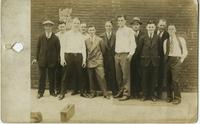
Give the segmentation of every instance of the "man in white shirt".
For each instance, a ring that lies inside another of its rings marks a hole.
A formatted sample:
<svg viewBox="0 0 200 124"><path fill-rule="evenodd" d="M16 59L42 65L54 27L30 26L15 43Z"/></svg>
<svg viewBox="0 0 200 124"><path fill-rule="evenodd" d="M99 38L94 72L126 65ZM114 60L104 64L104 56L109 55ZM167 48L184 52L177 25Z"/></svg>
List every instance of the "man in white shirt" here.
<svg viewBox="0 0 200 124"><path fill-rule="evenodd" d="M67 31L66 30L66 26L65 22L59 22L58 26L59 32L58 31L55 35L59 38L61 46L61 57L64 57L64 54L62 46L63 46L62 43L65 42L66 38L66 36L65 36ZM56 87L55 85L56 91L56 95L60 94L61 90L61 84L62 74L63 66L59 63L56 68Z"/></svg>
<svg viewBox="0 0 200 124"><path fill-rule="evenodd" d="M62 46L64 54L64 62L63 59L62 61L63 57L61 57L61 64L64 65L64 73L62 79L62 85L61 94L59 97L60 100L64 99L66 86L67 81L69 82L70 77L71 78L73 79L72 85L73 93L72 91L71 95L76 95L80 89L80 95L83 96L83 88L84 84L82 81L82 67L85 67L86 65L86 49L84 41L85 40L83 36L80 31L80 21L78 18L74 18L72 24L72 29L66 33L66 40L62 45L64 46Z"/></svg>
<svg viewBox="0 0 200 124"><path fill-rule="evenodd" d="M132 29L126 26L126 19L124 15L120 16L119 15L117 19L118 21L118 25L119 27L116 33L116 38L115 51L116 55L115 53L116 78L118 83L119 89L119 90L118 94L113 97L116 98L121 98L118 100L122 101L127 100L130 98L130 62L135 51L136 45L135 40L134 33Z"/></svg>
<svg viewBox="0 0 200 124"><path fill-rule="evenodd" d="M185 39L182 37L178 37L176 34L176 30L175 25L169 25L168 27L169 37L170 35L169 40L165 40L164 43L163 48L165 56L165 60L167 67L167 98L168 96L167 102L172 102L173 104L177 104L181 103L181 95L180 88L179 75L178 77L181 67L181 65L187 56L188 54L186 43Z"/></svg>

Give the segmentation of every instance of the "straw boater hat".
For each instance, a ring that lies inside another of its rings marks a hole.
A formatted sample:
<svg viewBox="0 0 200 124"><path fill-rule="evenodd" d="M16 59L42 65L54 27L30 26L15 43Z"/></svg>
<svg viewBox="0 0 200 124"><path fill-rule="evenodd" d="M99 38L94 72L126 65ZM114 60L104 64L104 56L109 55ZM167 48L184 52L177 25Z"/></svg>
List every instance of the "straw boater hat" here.
<svg viewBox="0 0 200 124"><path fill-rule="evenodd" d="M50 21L51 20L47 20L42 23L44 25L49 24L54 25L54 22Z"/></svg>

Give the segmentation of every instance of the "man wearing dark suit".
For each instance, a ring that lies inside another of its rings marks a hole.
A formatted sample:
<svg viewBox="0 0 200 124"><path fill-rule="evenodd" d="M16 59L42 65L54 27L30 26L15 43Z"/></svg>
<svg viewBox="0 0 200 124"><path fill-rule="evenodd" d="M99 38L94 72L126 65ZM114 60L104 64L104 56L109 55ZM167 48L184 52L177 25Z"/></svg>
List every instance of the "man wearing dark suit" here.
<svg viewBox="0 0 200 124"><path fill-rule="evenodd" d="M141 95L141 75L140 54L138 48L139 47L136 47L135 53L132 58L131 63L131 88L132 94L134 98L139 98ZM143 35L144 34L140 29L140 25L141 27L142 23L138 17L134 17L131 23L130 23L132 26L134 33L135 40L136 42L136 46L138 46L139 46L139 40Z"/></svg>
<svg viewBox="0 0 200 124"><path fill-rule="evenodd" d="M157 34L159 36L159 40L161 49L159 50L161 50L160 53L161 53L160 60L159 72L158 83L156 91L157 89L157 96L160 100L162 96L162 94L163 89L165 78L165 69L166 69L164 65L164 57L163 48L163 44L166 39L169 39L169 34L166 30L167 22L165 19L160 19L157 26L158 27Z"/></svg>
<svg viewBox="0 0 200 124"><path fill-rule="evenodd" d="M49 89L50 95L55 96L54 86L55 76L55 72L57 64L60 62L60 42L57 36L52 32L52 28L54 24L52 21L46 20L48 21L43 22L44 27L45 31L39 38L38 42L37 47L36 59L33 60L33 63L38 62L39 69L40 75L39 83L38 96L36 97L41 98L43 95L45 90L46 76L47 71L48 73L49 85Z"/></svg>
<svg viewBox="0 0 200 124"><path fill-rule="evenodd" d="M112 94L115 95L117 94L117 85L116 80L115 63L114 57L115 53L115 43L116 37L113 31L112 30L113 25L111 21L107 21L105 24L105 28L106 32L101 35L102 39L103 39L103 43L105 50L103 54L104 61L105 77L107 82L108 88L112 90Z"/></svg>
<svg viewBox="0 0 200 124"><path fill-rule="evenodd" d="M89 25L88 30L90 37L85 41L87 54L87 65L89 77L90 87L91 94L90 98L94 98L96 95L95 86L95 82L94 77L96 77L101 90L103 91L104 98L110 99L109 98L107 91L107 85L106 83L104 70L102 50L103 52L104 50L102 43L103 42L101 38L95 35L96 30L94 26L90 26Z"/></svg>
<svg viewBox="0 0 200 124"><path fill-rule="evenodd" d="M159 39L155 32L156 27L154 22L151 20L149 20L146 27L147 31L142 37L140 40L141 44L138 45L139 49L141 49L141 57L142 75L142 88L143 96L142 101L144 101L148 99L149 97L152 101L156 101L156 100L154 96L154 89L157 82L158 76L158 70L160 59L160 48Z"/></svg>

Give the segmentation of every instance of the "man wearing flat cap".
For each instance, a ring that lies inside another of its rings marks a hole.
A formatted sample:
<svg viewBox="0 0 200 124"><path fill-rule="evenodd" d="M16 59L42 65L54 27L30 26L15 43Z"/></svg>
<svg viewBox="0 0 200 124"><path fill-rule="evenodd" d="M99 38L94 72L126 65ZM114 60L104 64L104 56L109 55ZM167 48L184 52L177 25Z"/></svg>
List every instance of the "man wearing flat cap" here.
<svg viewBox="0 0 200 124"><path fill-rule="evenodd" d="M140 54L138 48L139 47L136 47L135 53L132 58L131 63L131 92L134 98L139 98L141 93L141 75L140 58ZM135 42L136 40L136 46L137 46L140 44L139 40L144 34L140 29L141 24L142 26L142 22L141 22L139 17L134 17L130 24L131 24L132 28L134 32Z"/></svg>
<svg viewBox="0 0 200 124"><path fill-rule="evenodd" d="M54 89L55 75L56 66L60 61L60 42L58 38L52 31L53 26L54 24L52 21L48 20L46 21L44 21L43 24L45 32L39 36L38 42L37 45L36 59L34 59L32 63L34 64L34 63L38 62L39 70L40 73L39 82L38 96L36 97L40 98L43 97L44 91L45 91L46 77L46 73L48 73L49 91L51 96L56 96L55 93Z"/></svg>

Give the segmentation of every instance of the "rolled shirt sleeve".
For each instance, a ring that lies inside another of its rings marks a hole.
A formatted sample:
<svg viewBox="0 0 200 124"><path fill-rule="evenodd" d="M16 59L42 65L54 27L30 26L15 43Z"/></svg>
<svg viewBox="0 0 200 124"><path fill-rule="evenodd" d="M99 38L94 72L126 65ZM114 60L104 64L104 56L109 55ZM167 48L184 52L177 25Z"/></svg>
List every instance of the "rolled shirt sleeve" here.
<svg viewBox="0 0 200 124"><path fill-rule="evenodd" d="M188 53L186 42L186 40L182 37L180 37L182 48L182 52L183 52L181 57L183 60L187 57Z"/></svg>

